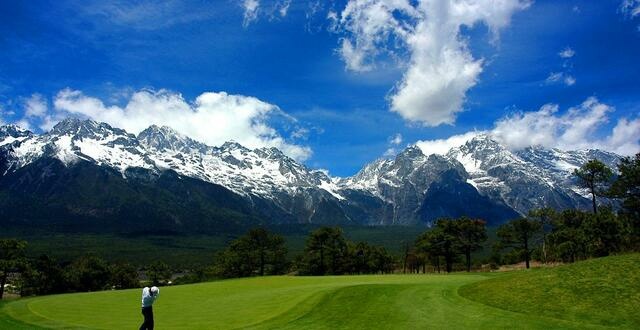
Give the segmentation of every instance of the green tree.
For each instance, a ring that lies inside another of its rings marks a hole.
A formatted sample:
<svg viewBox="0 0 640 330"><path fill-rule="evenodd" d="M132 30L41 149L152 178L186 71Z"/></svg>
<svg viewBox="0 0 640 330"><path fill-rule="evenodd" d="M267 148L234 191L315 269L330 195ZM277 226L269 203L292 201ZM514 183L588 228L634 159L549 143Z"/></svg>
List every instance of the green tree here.
<svg viewBox="0 0 640 330"><path fill-rule="evenodd" d="M482 243L486 241L488 237L486 231L486 221L479 219L473 219L466 217L462 217L455 221L458 239L459 240L458 245L465 256L467 273L471 271L471 253L482 248Z"/></svg>
<svg viewBox="0 0 640 330"><path fill-rule="evenodd" d="M459 225L457 223L455 219L443 218L438 220L433 228L419 237L418 249L423 252L432 255L442 256L445 262L446 271L449 273L453 270L453 264L456 259L457 254L461 251L461 237Z"/></svg>
<svg viewBox="0 0 640 330"><path fill-rule="evenodd" d="M423 258L430 260L433 267L440 273L440 260L442 255L444 255L444 249L442 245L439 238L440 232L432 229L421 234L416 240L415 247L416 245L416 250L419 254L423 255Z"/></svg>
<svg viewBox="0 0 640 330"><path fill-rule="evenodd" d="M626 157L622 159L618 166L619 175L612 185L611 190L611 195L618 198L622 199L622 210L621 215L626 218L630 224L633 231L631 237L633 240L632 244L637 248L640 248L640 152L632 157Z"/></svg>
<svg viewBox="0 0 640 330"><path fill-rule="evenodd" d="M0 239L0 301L4 294L4 289L10 272L16 272L25 264L24 252L27 242L14 239Z"/></svg>
<svg viewBox="0 0 640 330"><path fill-rule="evenodd" d="M152 285L156 285L167 284L171 280L172 272L169 266L165 263L161 261L156 261L147 267L146 274L148 278Z"/></svg>
<svg viewBox="0 0 640 330"><path fill-rule="evenodd" d="M588 214L578 210L572 209L568 209L563 211L557 216L553 220L551 224L551 231L548 236L549 247L550 253L555 260L566 262L574 262L587 257L587 239L584 232L584 228L583 224Z"/></svg>
<svg viewBox="0 0 640 330"><path fill-rule="evenodd" d="M28 265L22 275L21 295L42 295L67 292L69 291L70 287L67 281L65 280L64 271L58 262L46 255L42 255L36 259L29 262Z"/></svg>
<svg viewBox="0 0 640 330"><path fill-rule="evenodd" d="M371 245L365 242L360 242L356 243L348 242L348 247L349 251L348 255L350 267L348 267L350 273L364 274L381 273L387 273L392 271L395 266L395 261L392 255L383 247Z"/></svg>
<svg viewBox="0 0 640 330"><path fill-rule="evenodd" d="M626 247L630 232L626 222L616 215L609 207L601 209L598 213L588 215L582 225L585 236L587 239L587 245L588 253L594 257L600 257L607 256L611 254L623 251Z"/></svg>
<svg viewBox="0 0 640 330"><path fill-rule="evenodd" d="M279 235L271 233L262 228L250 230L247 234L233 241L223 252L218 255L218 261L216 267L220 276L225 277L244 277L256 275L270 275L281 274L285 272L287 263L286 260L287 251L284 238Z"/></svg>
<svg viewBox="0 0 640 330"><path fill-rule="evenodd" d="M111 283L115 288L119 289L136 288L140 286L139 278L137 270L134 266L129 263L123 262L112 264L110 269L111 273Z"/></svg>
<svg viewBox="0 0 640 330"><path fill-rule="evenodd" d="M325 227L321 227L310 234L307 240L303 254L303 263L302 272L313 275L323 275L330 274L335 275L345 273L348 254L347 243L340 228Z"/></svg>
<svg viewBox="0 0 640 330"><path fill-rule="evenodd" d="M592 196L593 213L597 213L597 209L596 196L602 195L605 191L604 187L610 180L613 174L610 168L600 161L596 159L593 159L584 164L581 168L574 170L574 175L578 178L579 184L585 188L587 188Z"/></svg>
<svg viewBox="0 0 640 330"><path fill-rule="evenodd" d="M545 263L548 261L547 248L547 229L551 224L553 220L557 215L555 210L547 207L545 208L531 210L528 214L529 219L538 221L540 224L542 236L542 258Z"/></svg>
<svg viewBox="0 0 640 330"><path fill-rule="evenodd" d="M102 259L94 255L86 255L80 257L72 262L73 263L66 268L66 277L72 288L77 291L94 291L106 289L109 287L110 277L110 272L109 265Z"/></svg>
<svg viewBox="0 0 640 330"><path fill-rule="evenodd" d="M539 222L524 218L521 218L512 220L507 223L500 226L497 231L498 241L496 245L498 249L512 248L524 257L526 268L530 268L531 253L533 249L533 242L535 235L539 233L541 226Z"/></svg>

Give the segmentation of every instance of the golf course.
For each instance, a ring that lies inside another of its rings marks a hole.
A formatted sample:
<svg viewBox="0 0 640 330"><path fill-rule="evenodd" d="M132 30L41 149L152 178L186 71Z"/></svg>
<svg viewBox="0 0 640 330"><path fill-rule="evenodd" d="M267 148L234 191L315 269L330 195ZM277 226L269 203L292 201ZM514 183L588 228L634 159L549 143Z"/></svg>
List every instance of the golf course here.
<svg viewBox="0 0 640 330"><path fill-rule="evenodd" d="M381 275L309 277L279 276L229 280L161 288L160 298L154 307L157 329L233 329L237 328L260 329L458 329L462 328L485 329L538 329L561 328L565 329L640 328L640 253L589 260L556 267L506 272L439 275ZM140 289L68 294L19 299L4 303L0 308L0 329L135 329L140 323Z"/></svg>

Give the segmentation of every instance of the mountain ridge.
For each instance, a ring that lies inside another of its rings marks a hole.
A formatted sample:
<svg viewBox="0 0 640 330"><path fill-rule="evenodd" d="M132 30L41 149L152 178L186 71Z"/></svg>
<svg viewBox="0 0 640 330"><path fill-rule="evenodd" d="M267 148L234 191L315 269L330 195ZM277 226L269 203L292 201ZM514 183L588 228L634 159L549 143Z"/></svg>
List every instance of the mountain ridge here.
<svg viewBox="0 0 640 330"><path fill-rule="evenodd" d="M599 158L612 167L621 157L601 150L566 151L533 147L513 152L488 135L479 135L443 154L427 154L416 145L410 145L393 158L382 158L366 165L356 174L347 178L332 177L322 170L309 168L287 156L276 148L249 149L231 140L220 146L209 146L185 136L166 126L153 125L135 135L109 125L89 120L65 119L44 134L37 135L13 125L0 127L0 189L22 168L30 166L40 159L56 159L69 169L82 162L115 170L126 180L134 173L153 181L168 171L176 172L177 178L184 177L220 186L243 198L252 209L251 214L271 222L356 224L361 225L428 225L438 217L464 213L471 216L487 218L490 223L499 223L537 207L548 206L560 209L572 207L585 208L589 205L584 191L576 186L570 171L592 158ZM477 207L457 203L455 199L475 203ZM446 199L434 204L440 195L459 197ZM46 168L36 169L44 174Z"/></svg>

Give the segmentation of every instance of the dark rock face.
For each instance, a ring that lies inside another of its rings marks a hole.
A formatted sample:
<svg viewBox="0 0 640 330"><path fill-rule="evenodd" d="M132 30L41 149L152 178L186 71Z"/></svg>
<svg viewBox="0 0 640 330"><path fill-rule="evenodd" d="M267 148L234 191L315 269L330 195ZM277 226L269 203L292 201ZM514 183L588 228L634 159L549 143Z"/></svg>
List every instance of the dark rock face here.
<svg viewBox="0 0 640 330"><path fill-rule="evenodd" d="M431 223L440 218L447 217L451 217L455 218L465 216L487 220L488 225L494 225L502 223L520 216L513 209L503 203L493 200L486 196L482 196L473 186L465 181L457 172L451 170L446 172L436 181L431 184L426 193L422 204L418 212L420 216L420 220L426 223Z"/></svg>

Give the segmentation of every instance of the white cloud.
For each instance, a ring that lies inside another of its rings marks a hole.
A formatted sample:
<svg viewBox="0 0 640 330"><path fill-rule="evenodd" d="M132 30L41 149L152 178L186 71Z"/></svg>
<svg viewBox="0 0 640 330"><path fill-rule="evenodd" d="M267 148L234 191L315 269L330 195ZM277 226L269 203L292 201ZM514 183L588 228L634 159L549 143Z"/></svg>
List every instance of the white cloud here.
<svg viewBox="0 0 640 330"><path fill-rule="evenodd" d="M243 25L245 28L258 18L258 13L260 5L260 1L258 0L244 0L242 5L244 10L244 14Z"/></svg>
<svg viewBox="0 0 640 330"><path fill-rule="evenodd" d="M36 93L24 100L23 105L24 112L22 118L15 123L28 130L34 130L37 128L44 130L49 130L62 118L54 114L50 113L47 100L40 94Z"/></svg>
<svg viewBox="0 0 640 330"><path fill-rule="evenodd" d="M24 105L25 110L24 115L27 117L35 117L40 118L46 115L47 111L47 103L45 99L42 95L36 93L30 97L25 100Z"/></svg>
<svg viewBox="0 0 640 330"><path fill-rule="evenodd" d="M631 16L632 17L639 16L640 14L640 0L623 0L620 7L621 11L627 15Z"/></svg>
<svg viewBox="0 0 640 330"><path fill-rule="evenodd" d="M573 76L569 75L565 75L564 81L565 85L570 86L574 85L576 83L576 79Z"/></svg>
<svg viewBox="0 0 640 330"><path fill-rule="evenodd" d="M402 143L403 139L402 135L399 133L398 133L393 136L389 138L389 142L393 145L399 145Z"/></svg>
<svg viewBox="0 0 640 330"><path fill-rule="evenodd" d="M415 143L427 154L434 153L441 154L446 153L450 148L459 146L479 134L488 134L512 150L518 150L531 146L538 145L550 148L558 148L564 150L574 150L598 148L624 155L631 155L640 151L640 117L630 120L626 118L620 118L610 132L599 138L603 125L609 122L609 114L615 110L611 107L600 102L594 97L590 97L578 106L570 108L563 114L559 114L559 105L551 104L543 105L538 111L520 112L502 118L496 122L492 130L479 132L470 132L445 139L425 141L419 141Z"/></svg>
<svg viewBox="0 0 640 330"><path fill-rule="evenodd" d="M383 157L394 157L398 152L398 146L403 142L403 138L401 134L397 132L397 134L391 136L387 139L388 141L388 145L389 145L386 151L384 152Z"/></svg>
<svg viewBox="0 0 640 330"><path fill-rule="evenodd" d="M425 155L436 154L443 155L447 153L451 148L459 146L472 139L478 135L486 132L478 131L474 131L452 136L446 139L427 140L421 141L417 141L416 144L422 151Z"/></svg>
<svg viewBox="0 0 640 330"><path fill-rule="evenodd" d="M143 90L133 93L125 107L107 106L99 99L84 95L81 91L65 89L57 94L53 102L54 106L55 116L81 115L98 121L102 121L136 134L153 124L169 126L181 133L210 145L219 145L232 139L249 148L268 147L276 147L296 160L304 160L311 156L310 148L287 142L269 123L269 117L280 115L288 117L276 106L252 97L240 95L231 95L224 92L207 92L200 95L192 102L188 102L179 94L164 90L157 91Z"/></svg>
<svg viewBox="0 0 640 330"><path fill-rule="evenodd" d="M570 47L566 47L566 48L559 52L558 55L562 58L571 58L575 55L575 51L571 48Z"/></svg>
<svg viewBox="0 0 640 330"><path fill-rule="evenodd" d="M576 78L571 75L565 72L551 72L547 78L545 79L545 83L548 84L564 83L567 86L571 86L575 84L576 82Z"/></svg>
<svg viewBox="0 0 640 330"><path fill-rule="evenodd" d="M406 71L390 97L391 109L407 120L430 126L454 123L457 113L463 110L466 92L476 84L485 61L473 57L461 32L461 27L472 27L477 24L486 24L495 39L500 30L508 25L514 12L527 8L530 2L522 0L422 0L415 1L403 0L350 0L337 19L337 15L328 17L335 25L333 30L344 33L339 51L349 70L360 72L373 70L377 59L386 53L400 58L406 51L409 55Z"/></svg>
<svg viewBox="0 0 640 330"><path fill-rule="evenodd" d="M389 147L383 154L383 157L388 158L393 157L397 155L398 151L397 149L393 147Z"/></svg>

